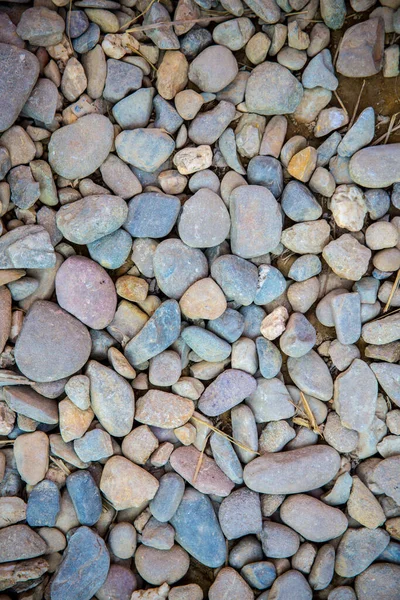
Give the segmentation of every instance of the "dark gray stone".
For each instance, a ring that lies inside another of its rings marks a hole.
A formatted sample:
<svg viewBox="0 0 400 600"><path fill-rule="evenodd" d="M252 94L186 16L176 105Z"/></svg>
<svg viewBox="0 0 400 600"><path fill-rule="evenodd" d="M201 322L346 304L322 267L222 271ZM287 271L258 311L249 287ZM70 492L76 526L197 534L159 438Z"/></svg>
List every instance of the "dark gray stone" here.
<svg viewBox="0 0 400 600"><path fill-rule="evenodd" d="M107 59L107 73L103 97L107 100L113 102L117 102L123 98L129 93L137 90L142 86L143 72L139 67L122 61L113 59Z"/></svg>
<svg viewBox="0 0 400 600"><path fill-rule="evenodd" d="M275 198L279 198L282 193L283 187L283 173L281 163L276 158L269 156L255 156L249 161L247 169L247 176L250 184L265 186L274 196Z"/></svg>
<svg viewBox="0 0 400 600"><path fill-rule="evenodd" d="M137 195L128 202L128 215L123 227L135 238L159 238L166 237L170 232L175 224L177 218L181 207L179 199L177 197L161 193L153 192L148 192Z"/></svg>

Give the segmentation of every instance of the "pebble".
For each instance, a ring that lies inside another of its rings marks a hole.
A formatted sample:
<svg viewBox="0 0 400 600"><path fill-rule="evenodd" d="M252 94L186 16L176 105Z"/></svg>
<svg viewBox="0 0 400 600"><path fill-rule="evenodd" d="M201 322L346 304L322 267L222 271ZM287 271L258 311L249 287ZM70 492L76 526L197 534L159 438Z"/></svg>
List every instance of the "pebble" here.
<svg viewBox="0 0 400 600"><path fill-rule="evenodd" d="M54 527L60 508L60 493L55 483L48 480L43 480L34 487L28 499L26 510L26 519L28 524L32 527Z"/></svg>
<svg viewBox="0 0 400 600"><path fill-rule="evenodd" d="M164 582L172 584L181 579L186 573L189 567L189 557L186 551L176 544L169 550L163 550L147 547L141 544L135 554L135 564L140 576L146 581L154 585L159 585Z"/></svg>
<svg viewBox="0 0 400 600"><path fill-rule="evenodd" d="M303 92L302 86L290 72L290 71L281 65L268 62L264 62L253 69L249 78L246 89L246 105L249 111L264 115L274 115L289 114L295 112L302 98Z"/></svg>
<svg viewBox="0 0 400 600"><path fill-rule="evenodd" d="M204 49L199 53L190 65L188 73L189 80L197 86L201 91L214 93L222 90L233 81L238 72L238 66L235 58L231 51L224 46L219 45L215 45ZM212 65L212 69L209 69L210 65Z"/></svg>
<svg viewBox="0 0 400 600"><path fill-rule="evenodd" d="M353 577L364 571L386 548L390 540L390 536L382 529L371 530L364 527L356 529L349 528L342 538L337 549L335 565L335 572L342 577Z"/></svg>
<svg viewBox="0 0 400 600"><path fill-rule="evenodd" d="M164 294L171 298L179 299L193 283L208 276L208 266L207 261L204 255L200 250L189 247L179 240L175 239L163 240L158 246L154 254L153 264L155 277L160 288Z"/></svg>
<svg viewBox="0 0 400 600"><path fill-rule="evenodd" d="M110 435L106 432L100 429L93 429L84 434L81 438L75 440L74 445L74 449L81 461L87 463L100 460L107 458L113 454L113 448Z"/></svg>
<svg viewBox="0 0 400 600"><path fill-rule="evenodd" d="M262 519L259 496L250 490L243 488L232 492L228 497L223 500L219 509L218 517L221 528L225 536L228 540L240 538L249 534L257 534L261 532L262 528Z"/></svg>
<svg viewBox="0 0 400 600"><path fill-rule="evenodd" d="M153 499L159 486L158 481L149 473L129 460L121 456L113 456L107 460L103 471L99 486L101 491L112 504L116 510L121 510L128 508L139 507L144 503Z"/></svg>
<svg viewBox="0 0 400 600"><path fill-rule="evenodd" d="M400 576L400 569L399 565L393 565L389 563L379 563L381 564L372 565L356 578L355 587L357 595L360 600L370 600L374 598L377 600L383 600L387 596L395 598L398 593L398 584ZM379 580L379 585L376 584Z"/></svg>
<svg viewBox="0 0 400 600"><path fill-rule="evenodd" d="M335 75L332 63L332 57L330 52L328 49L324 49L314 57L311 60L308 64L302 75L302 83L305 88L313 89L319 87L332 91L336 90L338 86L338 80Z"/></svg>
<svg viewBox="0 0 400 600"><path fill-rule="evenodd" d="M357 281L366 273L371 255L371 251L360 243L350 234L343 234L338 238L328 243L324 248L322 253L324 258L335 274L342 278Z"/></svg>
<svg viewBox="0 0 400 600"><path fill-rule="evenodd" d="M292 313L286 326L286 328L280 339L280 347L283 352L289 356L294 357L301 357L308 353L313 347L316 341L316 333L314 328L308 320L300 313Z"/></svg>
<svg viewBox="0 0 400 600"><path fill-rule="evenodd" d="M367 209L362 191L357 186L351 185L342 185L337 187L331 199L331 208L335 221L339 227L344 228L350 231L359 231L362 229Z"/></svg>
<svg viewBox="0 0 400 600"><path fill-rule="evenodd" d="M124 161L137 168L141 169L146 172L154 172L170 157L176 145L169 135L160 129L148 129L138 128L133 130L126 130L121 132L117 137L115 141L116 150L119 157Z"/></svg>
<svg viewBox="0 0 400 600"><path fill-rule="evenodd" d="M356 358L348 369L339 375L335 381L334 390L334 403L336 410L341 418L342 424L351 429L361 432L365 431L371 426L375 412L378 389L376 380L374 374L365 362Z"/></svg>
<svg viewBox="0 0 400 600"><path fill-rule="evenodd" d="M64 19L54 11L43 6L31 8L23 12L17 27L17 33L23 40L27 40L32 46L51 46L61 42L65 26Z"/></svg>
<svg viewBox="0 0 400 600"><path fill-rule="evenodd" d="M323 137L335 130L342 127L348 123L348 114L344 110L334 107L323 109L319 114L314 130L314 136L318 138Z"/></svg>
<svg viewBox="0 0 400 600"><path fill-rule="evenodd" d="M253 593L250 587L240 575L231 567L224 567L218 574L215 580L209 590L209 600L222 600L228 593L230 598L241 598L244 600L253 600Z"/></svg>
<svg viewBox="0 0 400 600"><path fill-rule="evenodd" d="M368 77L374 75L380 71L382 67L384 50L384 23L382 18L374 18L352 26L346 31L342 41L336 64L336 68L338 72L347 77Z"/></svg>
<svg viewBox="0 0 400 600"><path fill-rule="evenodd" d="M135 420L145 424L168 429L182 426L189 420L193 413L194 409L193 401L171 393L157 390L150 390L136 402ZM167 414L165 412L165 403L168 402L169 410Z"/></svg>
<svg viewBox="0 0 400 600"><path fill-rule="evenodd" d="M269 595L275 600L285 600L285 598L293 597L293 594L296 594L298 600L311 600L313 595L310 587L305 577L299 572L295 570L290 570L277 577L273 584Z"/></svg>
<svg viewBox="0 0 400 600"><path fill-rule="evenodd" d="M178 228L179 234L183 242L191 247L200 248L206 248L213 247L223 242L229 232L230 226L230 220L228 210L220 197L209 189L201 189L194 194L190 199L185 202L180 217Z"/></svg>
<svg viewBox="0 0 400 600"><path fill-rule="evenodd" d="M24 524L18 524L0 529L0 563L4 563L16 560L23 560L36 557L45 554L47 547L43 539L31 528Z"/></svg>
<svg viewBox="0 0 400 600"><path fill-rule="evenodd" d="M175 530L176 541L192 556L203 564L211 568L216 568L222 566L225 562L227 554L225 539L221 530L210 499L204 494L196 490L189 487L185 492L178 508L174 515L171 519L171 523Z"/></svg>
<svg viewBox="0 0 400 600"><path fill-rule="evenodd" d="M249 162L247 175L250 184L259 185L265 187L277 198L281 195L283 188L283 176L281 164L274 157L254 156Z"/></svg>
<svg viewBox="0 0 400 600"><path fill-rule="evenodd" d="M383 389L393 403L400 406L400 389L398 384L399 370L399 365L382 362L382 363L371 364L371 368L375 375L381 388Z"/></svg>
<svg viewBox="0 0 400 600"><path fill-rule="evenodd" d="M196 479L194 481L194 474L200 453L197 449L191 446L177 448L172 454L170 459L171 465L176 472L192 485L195 489L204 494L212 494L223 497L228 496L234 485L220 469L217 465L214 460L204 454L202 463Z"/></svg>
<svg viewBox="0 0 400 600"><path fill-rule="evenodd" d="M102 504L99 490L93 478L88 471L78 471L68 476L66 483L67 489L72 501L78 519L81 524L90 526L95 524L100 518L102 511Z"/></svg>
<svg viewBox="0 0 400 600"><path fill-rule="evenodd" d="M144 127L148 124L152 110L152 105L154 93L154 88L142 88L131 94L121 100L113 106L112 111L114 117L119 125L126 129L133 129L137 127Z"/></svg>
<svg viewBox="0 0 400 600"><path fill-rule="evenodd" d="M201 145L194 148L185 148L179 151L174 155L173 162L180 174L188 175L207 169L212 165L212 152L210 146L206 145Z"/></svg>
<svg viewBox="0 0 400 600"><path fill-rule="evenodd" d="M276 453L264 455L256 459L244 468L244 481L249 488L255 491L268 494L288 494L299 493L315 489L328 482L337 474L340 464L339 455L334 449L319 445L306 447L281 453ZM295 474L301 471L303 475L300 481Z"/></svg>
<svg viewBox="0 0 400 600"><path fill-rule="evenodd" d="M17 523L20 521L26 521L26 515L27 505L22 499L17 497L7 496L0 499L1 514L0 521L0 527L3 528Z"/></svg>
<svg viewBox="0 0 400 600"><path fill-rule="evenodd" d="M399 339L399 335L398 330L400 325L400 321L396 314L393 315L390 315L382 319L365 324L362 328L362 338L367 343L374 344L379 346L393 342Z"/></svg>
<svg viewBox="0 0 400 600"><path fill-rule="evenodd" d="M348 526L348 522L346 517L341 510L327 505L314 497L303 494L297 494L286 499L281 506L280 511L281 518L284 523L296 531L304 538L310 541L319 543L331 540L340 536L345 532Z"/></svg>
<svg viewBox="0 0 400 600"><path fill-rule="evenodd" d="M251 586L261 590L270 587L276 576L276 571L273 563L266 561L261 561L246 565L241 570L241 574L247 582Z"/></svg>

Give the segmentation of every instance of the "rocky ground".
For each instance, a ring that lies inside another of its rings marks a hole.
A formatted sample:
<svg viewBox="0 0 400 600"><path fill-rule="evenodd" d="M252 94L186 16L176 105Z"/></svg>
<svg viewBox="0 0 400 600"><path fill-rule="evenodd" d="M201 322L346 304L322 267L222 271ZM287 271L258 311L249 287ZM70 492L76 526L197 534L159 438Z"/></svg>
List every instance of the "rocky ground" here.
<svg viewBox="0 0 400 600"><path fill-rule="evenodd" d="M351 600L400 600L400 144L397 137L400 0L308 0L100 0L15 0L0 7L0 600Z"/></svg>

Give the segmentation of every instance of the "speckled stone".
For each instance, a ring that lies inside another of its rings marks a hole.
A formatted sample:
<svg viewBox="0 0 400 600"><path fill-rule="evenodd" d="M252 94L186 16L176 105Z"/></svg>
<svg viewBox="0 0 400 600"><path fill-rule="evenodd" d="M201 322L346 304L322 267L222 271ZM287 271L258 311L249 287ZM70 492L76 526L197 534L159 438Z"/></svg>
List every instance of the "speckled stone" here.
<svg viewBox="0 0 400 600"><path fill-rule="evenodd" d="M139 194L132 198L128 204L128 215L123 227L135 238L160 238L165 237L169 234L175 223L179 213L181 206L178 198L174 196L153 192Z"/></svg>
<svg viewBox="0 0 400 600"><path fill-rule="evenodd" d="M207 388L200 398L198 405L200 411L209 416L214 416L219 415L241 402L255 391L256 387L256 380L249 374L237 369L228 369L216 378Z"/></svg>
<svg viewBox="0 0 400 600"><path fill-rule="evenodd" d="M221 470L217 465L214 460L205 455L203 456L203 460L195 482L194 475L200 453L193 445L176 449L172 454L170 460L172 468L196 489L205 494L214 494L222 497L228 496L234 486L234 484Z"/></svg>
<svg viewBox="0 0 400 600"><path fill-rule="evenodd" d="M371 530L363 527L357 529L348 529L341 540L337 549L337 553L335 565L335 572L342 577L353 577L364 571L386 548L390 540L390 536L382 529Z"/></svg>
<svg viewBox="0 0 400 600"><path fill-rule="evenodd" d="M26 511L26 519L28 524L32 527L54 527L60 508L60 494L57 485L53 482L48 480L44 480L35 486L29 496Z"/></svg>
<svg viewBox="0 0 400 600"><path fill-rule="evenodd" d="M286 558L294 555L299 548L300 543L300 539L298 534L287 526L280 523L276 523L271 521L264 521L262 532L260 537L264 553L267 558Z"/></svg>
<svg viewBox="0 0 400 600"><path fill-rule="evenodd" d="M202 51L193 61L190 65L188 76L189 80L195 84L201 91L214 93L222 90L233 81L238 72L238 66L235 57L229 49L223 46L218 45L214 45Z"/></svg>
<svg viewBox="0 0 400 600"><path fill-rule="evenodd" d="M128 508L136 508L153 499L158 489L159 484L155 477L142 468L121 456L112 456L106 463L102 473L100 484L100 489L116 510L122 510Z"/></svg>
<svg viewBox="0 0 400 600"><path fill-rule="evenodd" d="M33 530L25 524L18 524L0 529L0 563L6 563L12 561L33 558L45 554L47 547L45 541Z"/></svg>
<svg viewBox="0 0 400 600"><path fill-rule="evenodd" d="M278 64L270 62L265 62L254 68L249 78L246 89L246 104L249 111L264 115L278 115L292 113L295 111L301 100L303 93L303 89L301 85L288 69Z"/></svg>
<svg viewBox="0 0 400 600"><path fill-rule="evenodd" d="M222 502L218 513L218 517L222 531L227 539L237 539L249 534L256 534L261 532L262 528L262 519L259 495L245 488L234 491L226 498Z"/></svg>
<svg viewBox="0 0 400 600"><path fill-rule="evenodd" d="M222 255L213 262L211 268L211 275L220 286L224 292L228 300L233 300L244 306L250 305L253 301L256 295L258 275L257 271L257 267L250 262L237 256L236 255Z"/></svg>
<svg viewBox="0 0 400 600"><path fill-rule="evenodd" d="M152 173L158 169L171 155L175 147L175 143L169 135L160 129L148 129L138 128L133 130L126 130L121 132L117 137L115 141L116 149L118 156L127 163L144 171Z"/></svg>
<svg viewBox="0 0 400 600"><path fill-rule="evenodd" d="M140 422L149 425L167 429L179 427L183 425L189 420L193 413L194 409L193 401L171 393L158 390L150 390L136 402L136 406L135 419ZM164 409L168 404L168 412Z"/></svg>
<svg viewBox="0 0 400 600"><path fill-rule="evenodd" d="M179 234L183 242L191 247L200 248L207 248L216 246L224 241L228 235L230 228L230 220L228 211L222 199L215 193L208 189L201 189L185 202L180 217L178 228Z"/></svg>
<svg viewBox="0 0 400 600"><path fill-rule="evenodd" d="M67 477L66 483L67 489L72 501L78 519L81 524L90 526L95 524L99 519L103 510L100 492L91 474L87 471L77 471Z"/></svg>
<svg viewBox="0 0 400 600"><path fill-rule="evenodd" d="M400 565L395 565L388 563L373 564L356 578L355 585L358 600L384 600L387 598L397 599L399 595L400 569Z"/></svg>

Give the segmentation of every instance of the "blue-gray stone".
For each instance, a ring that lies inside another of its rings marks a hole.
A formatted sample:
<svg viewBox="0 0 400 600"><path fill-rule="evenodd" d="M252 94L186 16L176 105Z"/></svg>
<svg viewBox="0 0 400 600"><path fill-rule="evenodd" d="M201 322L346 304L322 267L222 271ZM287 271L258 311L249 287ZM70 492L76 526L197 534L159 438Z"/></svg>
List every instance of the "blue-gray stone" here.
<svg viewBox="0 0 400 600"><path fill-rule="evenodd" d="M52 481L45 479L35 486L29 496L27 505L26 518L27 523L32 527L54 527L60 508L60 493L56 484Z"/></svg>
<svg viewBox="0 0 400 600"><path fill-rule="evenodd" d="M250 184L265 186L277 199L282 194L283 186L283 172L281 164L276 158L269 156L255 156L249 161L247 169L247 177Z"/></svg>
<svg viewBox="0 0 400 600"><path fill-rule="evenodd" d="M187 488L180 505L174 516L171 518L171 523L175 529L175 539L186 551L202 564L211 568L217 568L224 564L227 554L225 538L222 532L216 516L210 499L205 495L192 488Z"/></svg>
<svg viewBox="0 0 400 600"><path fill-rule="evenodd" d="M223 133L219 139L218 143L219 149L221 153L223 158L228 166L235 171L240 174L245 174L246 172L242 164L237 151L236 141L235 134L232 128L228 127Z"/></svg>
<svg viewBox="0 0 400 600"><path fill-rule="evenodd" d="M294 280L299 282L304 281L319 274L322 269L322 265L318 255L309 254L307 255L303 255L296 259L289 270L288 277Z"/></svg>
<svg viewBox="0 0 400 600"><path fill-rule="evenodd" d="M231 550L229 554L229 565L237 570L241 569L245 565L263 560L264 557L261 544L255 536L251 535L242 538Z"/></svg>
<svg viewBox="0 0 400 600"><path fill-rule="evenodd" d="M213 458L219 467L235 484L243 484L243 469L239 459L230 441L226 438L218 434L213 433L210 438L210 444L213 454Z"/></svg>
<svg viewBox="0 0 400 600"><path fill-rule="evenodd" d="M105 543L102 538L88 527L79 527L70 538L67 548L63 555L63 559L51 584L50 588L51 600L90 600L106 580L110 563L110 557Z"/></svg>
<svg viewBox="0 0 400 600"><path fill-rule="evenodd" d="M247 83L245 101L249 112L254 112L261 115L266 115L289 114L294 112L300 103L303 96L303 87L290 71L277 63L266 61L257 66L253 69ZM279 9L275 6L278 11L278 21L279 19Z"/></svg>
<svg viewBox="0 0 400 600"><path fill-rule="evenodd" d="M339 132L335 131L317 148L317 166L326 166L329 162L332 157L336 154L338 145L341 141L342 137Z"/></svg>
<svg viewBox="0 0 400 600"><path fill-rule="evenodd" d="M392 276L393 273L392 272L388 272L380 271L379 269L375 268L374 268L371 274L372 276L378 280L385 280Z"/></svg>
<svg viewBox="0 0 400 600"><path fill-rule="evenodd" d="M139 67L122 61L113 59L107 59L107 73L103 97L107 100L115 103L122 99L129 93L137 90L142 86L143 72Z"/></svg>
<svg viewBox="0 0 400 600"><path fill-rule="evenodd" d="M389 562L397 564L400 564L400 543L394 542L391 541L383 552L379 556L377 559L378 562Z"/></svg>
<svg viewBox="0 0 400 600"><path fill-rule="evenodd" d="M85 463L89 463L92 461L98 461L111 457L113 452L111 438L107 432L99 428L95 428L85 433L81 438L74 440L74 450L80 460Z"/></svg>
<svg viewBox="0 0 400 600"><path fill-rule="evenodd" d="M154 127L165 129L169 133L174 134L183 123L183 119L172 105L160 95L158 95L153 99L153 104L155 111L155 116Z"/></svg>
<svg viewBox="0 0 400 600"><path fill-rule="evenodd" d="M349 170L350 159L336 155L329 162L329 169L331 173L334 178L337 185L342 184L353 183Z"/></svg>
<svg viewBox="0 0 400 600"><path fill-rule="evenodd" d="M290 317L285 330L280 339L280 349L287 355L293 357L300 357L305 355L312 349L316 342L316 332L313 326L302 313L293 312Z"/></svg>
<svg viewBox="0 0 400 600"><path fill-rule="evenodd" d="M153 185L159 187L159 182L158 177L160 173L171 168L172 162L170 159L167 159L158 169L151 173L145 171L136 167L130 166L130 168L139 180L143 188L148 187L146 186Z"/></svg>
<svg viewBox="0 0 400 600"><path fill-rule="evenodd" d="M379 362L377 363L372 363L371 367L381 387L391 400L398 406L400 406L400 364L393 364L386 362Z"/></svg>
<svg viewBox="0 0 400 600"><path fill-rule="evenodd" d="M157 47L163 50L170 50L179 49L180 45L179 41L174 31L173 27L162 27L158 28L147 30L147 35ZM165 6L160 3L151 4L150 10L146 11L143 24L146 25L169 22L170 18L169 14Z"/></svg>
<svg viewBox="0 0 400 600"><path fill-rule="evenodd" d="M39 282L38 280L32 277L27 276L15 281L11 282L7 285L11 293L12 299L15 301L19 301L24 299L31 295L38 288Z"/></svg>
<svg viewBox="0 0 400 600"><path fill-rule="evenodd" d="M379 281L373 277L367 276L368 277L363 277L358 281L354 283L352 290L360 295L361 303L372 304L376 303L378 292L380 285Z"/></svg>
<svg viewBox="0 0 400 600"><path fill-rule="evenodd" d="M56 86L50 79L42 78L37 83L20 114L45 124L50 124L53 122L58 103L58 91Z"/></svg>
<svg viewBox="0 0 400 600"><path fill-rule="evenodd" d="M72 44L75 51L79 54L84 54L88 52L94 48L97 44L100 38L100 29L98 25L94 23L90 23L88 29L81 35L73 40Z"/></svg>
<svg viewBox="0 0 400 600"><path fill-rule="evenodd" d="M208 111L200 113L192 120L188 130L188 136L194 143L199 145L204 144L209 145L213 144L219 139L234 117L236 111L235 106L230 102L220 101L216 107Z"/></svg>
<svg viewBox="0 0 400 600"><path fill-rule="evenodd" d="M217 362L225 360L231 354L231 347L229 343L223 340L213 333L198 326L189 326L183 330L181 335L186 344L202 359L211 362Z"/></svg>
<svg viewBox="0 0 400 600"><path fill-rule="evenodd" d="M152 128L147 129L143 128L139 128L132 130L123 130L117 137L115 141L116 150L119 157L126 162L147 172L152 172L158 169L171 155L175 148L175 142L167 133L160 129Z"/></svg>
<svg viewBox="0 0 400 600"><path fill-rule="evenodd" d="M94 525L100 517L102 512L102 502L99 489L89 471L85 470L81 470L73 473L66 478L66 486L74 507L79 522L83 525Z"/></svg>
<svg viewBox="0 0 400 600"><path fill-rule="evenodd" d="M131 252L132 246L132 239L129 233L123 229L119 229L114 232L95 241L87 244L88 250L91 258L105 268L111 270L116 269L123 265Z"/></svg>
<svg viewBox="0 0 400 600"><path fill-rule="evenodd" d="M308 188L303 184L297 181L290 181L286 186L283 191L281 199L281 206L284 213L292 220L296 222L310 221L319 219L322 214L322 208Z"/></svg>
<svg viewBox="0 0 400 600"><path fill-rule="evenodd" d="M216 259L211 266L211 275L220 286L224 292L228 300L232 300L241 305L248 305L253 302L257 291L258 273L257 267L249 261L235 255L223 255Z"/></svg>
<svg viewBox="0 0 400 600"><path fill-rule="evenodd" d="M343 157L350 157L360 149L368 145L372 140L375 134L375 113L373 107L368 107L361 113L353 125L344 136L337 149L338 154Z"/></svg>
<svg viewBox="0 0 400 600"><path fill-rule="evenodd" d="M282 362L282 356L278 348L270 341L261 336L256 338L256 348L258 357L260 374L266 379L271 379L277 376L281 368Z"/></svg>
<svg viewBox="0 0 400 600"><path fill-rule="evenodd" d="M317 87L321 87L333 91L337 88L339 83L334 70L331 53L328 49L324 49L314 57L311 60L303 71L302 80L303 87L312 89Z"/></svg>
<svg viewBox="0 0 400 600"><path fill-rule="evenodd" d="M320 10L322 18L325 24L329 29L336 30L341 29L344 23L346 15L346 5L344 0L320 0Z"/></svg>
<svg viewBox="0 0 400 600"><path fill-rule="evenodd" d="M232 343L239 339L243 332L245 319L239 312L228 307L221 316L216 319L208 321L207 328L214 333L228 342Z"/></svg>
<svg viewBox="0 0 400 600"><path fill-rule="evenodd" d="M142 88L119 101L112 109L112 114L119 125L124 129L132 129L140 127L146 127L149 122L153 106L154 88Z"/></svg>
<svg viewBox="0 0 400 600"><path fill-rule="evenodd" d="M66 33L73 39L74 39L80 36L88 29L89 25L89 20L85 12L81 10L73 10L68 12L66 22Z"/></svg>
<svg viewBox="0 0 400 600"><path fill-rule="evenodd" d="M124 228L135 238L159 238L166 237L170 232L175 224L181 207L179 199L177 197L161 193L153 192L146 192L137 195L130 200L128 204L128 216L124 224Z"/></svg>
<svg viewBox="0 0 400 600"><path fill-rule="evenodd" d="M180 51L184 54L189 61L193 60L200 52L213 43L212 36L209 30L201 27L195 26L187 34L182 37L180 41L181 45Z"/></svg>
<svg viewBox="0 0 400 600"><path fill-rule="evenodd" d="M360 295L357 293L345 293L334 297L331 302L331 307L336 331L337 339L343 344L354 344L359 340L361 333L361 308Z"/></svg>
<svg viewBox="0 0 400 600"><path fill-rule="evenodd" d="M131 364L135 366L144 362L166 349L179 337L181 322L179 304L174 300L167 300L159 306L137 335L130 340L125 348L125 355Z"/></svg>
<svg viewBox="0 0 400 600"><path fill-rule="evenodd" d="M250 306L244 306L240 308L240 312L244 317L245 321L244 322L243 336L248 338L253 339L260 335L261 324L266 315L265 310L260 306L253 304L248 305Z"/></svg>
<svg viewBox="0 0 400 600"><path fill-rule="evenodd" d="M392 188L391 201L394 207L400 209L400 185L399 183L395 183ZM377 191L375 190L367 190L370 191Z"/></svg>
<svg viewBox="0 0 400 600"><path fill-rule="evenodd" d="M191 284L208 275L208 264L206 258L201 250L187 246L180 239L168 239L163 241L158 245L153 258L153 265L155 277L158 285L162 292L170 298L179 299L190 286Z"/></svg>
<svg viewBox="0 0 400 600"><path fill-rule="evenodd" d="M152 514L157 520L164 523L170 521L176 512L182 499L185 489L185 483L181 476L173 472L169 472L162 476L159 481L159 487L155 496L151 501L149 507Z"/></svg>
<svg viewBox="0 0 400 600"><path fill-rule="evenodd" d="M280 271L276 268L270 265L260 265L258 279L258 286L254 301L255 305L264 305L268 304L280 296L286 289L286 280Z"/></svg>
<svg viewBox="0 0 400 600"><path fill-rule="evenodd" d="M269 589L277 576L275 567L272 562L264 561L259 561L244 566L240 572L242 576L250 586L259 590Z"/></svg>
<svg viewBox="0 0 400 600"><path fill-rule="evenodd" d="M236 106L244 100L246 86L250 73L246 71L239 71L235 79L222 90L217 93L217 100L225 100L230 102Z"/></svg>
<svg viewBox="0 0 400 600"><path fill-rule="evenodd" d="M372 220L377 220L381 218L389 211L391 199L387 191L382 189L369 189L364 192L364 199L367 209L369 215ZM396 206L394 201L395 195L395 189L398 184L394 184L392 194L392 203ZM400 196L399 199L397 208L400 208Z"/></svg>

